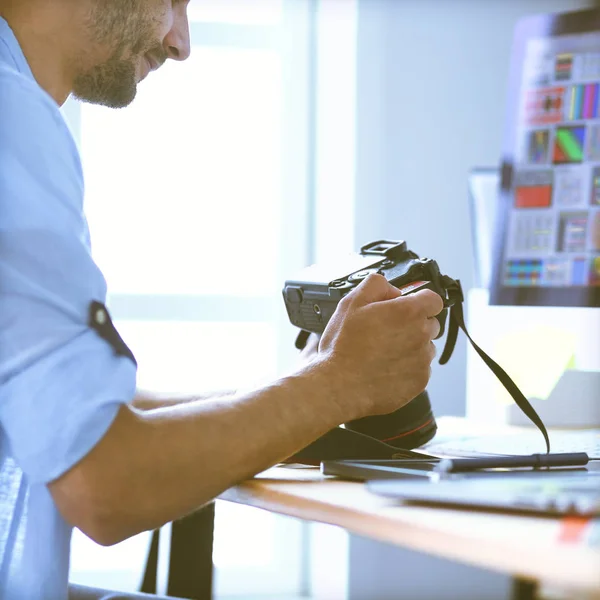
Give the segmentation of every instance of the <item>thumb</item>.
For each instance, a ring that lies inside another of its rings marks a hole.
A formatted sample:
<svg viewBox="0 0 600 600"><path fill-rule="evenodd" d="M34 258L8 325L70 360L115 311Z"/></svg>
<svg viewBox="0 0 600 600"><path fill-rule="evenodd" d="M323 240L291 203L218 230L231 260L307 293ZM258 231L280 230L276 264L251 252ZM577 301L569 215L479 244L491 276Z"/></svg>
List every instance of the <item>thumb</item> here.
<svg viewBox="0 0 600 600"><path fill-rule="evenodd" d="M352 298L351 303L356 306L364 306L372 303L394 299L403 296L399 289L389 283L385 277L379 274L371 274L366 278L348 295Z"/></svg>

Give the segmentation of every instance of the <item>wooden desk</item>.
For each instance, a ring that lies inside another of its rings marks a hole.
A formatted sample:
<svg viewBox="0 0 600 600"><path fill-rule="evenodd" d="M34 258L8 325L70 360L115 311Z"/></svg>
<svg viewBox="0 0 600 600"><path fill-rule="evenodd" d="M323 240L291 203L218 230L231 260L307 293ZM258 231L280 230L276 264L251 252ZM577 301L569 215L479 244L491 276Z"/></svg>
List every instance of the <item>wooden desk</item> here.
<svg viewBox="0 0 600 600"><path fill-rule="evenodd" d="M362 484L322 476L317 469L297 469L276 467L225 492L218 498L293 517L342 527L352 533L455 561L510 575L515 579L513 599L523 600L536 598L537 582L563 589L581 591L600 599L600 520L554 519L400 505L367 492ZM168 594L201 600L212 599L212 531L214 512L210 506L184 519L173 535L172 547L178 547L174 556L187 557L184 561L171 560ZM464 419L446 417L438 420L440 430L435 439L472 432L472 426ZM478 434L507 433L507 426L481 428L478 424ZM154 591L151 568L146 574L150 585L143 591Z"/></svg>
<svg viewBox="0 0 600 600"><path fill-rule="evenodd" d="M516 597L534 597L534 591L527 592L527 581L541 582L573 590L584 590L600 597L600 520L557 519L542 517L529 517L399 505L390 500L370 494L361 483L342 481L321 475L317 469L295 469L276 467L225 492L220 498L297 518L339 526L353 533L453 560L512 575L519 583Z"/></svg>

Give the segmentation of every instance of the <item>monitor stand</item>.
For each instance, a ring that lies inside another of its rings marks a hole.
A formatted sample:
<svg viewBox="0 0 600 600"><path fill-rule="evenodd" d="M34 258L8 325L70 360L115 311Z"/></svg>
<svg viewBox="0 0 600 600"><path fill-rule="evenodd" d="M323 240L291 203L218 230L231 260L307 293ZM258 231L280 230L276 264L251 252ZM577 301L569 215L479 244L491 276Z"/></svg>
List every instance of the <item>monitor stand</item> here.
<svg viewBox="0 0 600 600"><path fill-rule="evenodd" d="M548 427L559 428L600 428L600 309L591 308L510 306L489 306L487 289L472 289L467 296L467 323L471 336L488 354L502 366L518 385ZM470 346L467 357L467 417L483 422L513 425L531 425L530 421L515 404L496 378Z"/></svg>

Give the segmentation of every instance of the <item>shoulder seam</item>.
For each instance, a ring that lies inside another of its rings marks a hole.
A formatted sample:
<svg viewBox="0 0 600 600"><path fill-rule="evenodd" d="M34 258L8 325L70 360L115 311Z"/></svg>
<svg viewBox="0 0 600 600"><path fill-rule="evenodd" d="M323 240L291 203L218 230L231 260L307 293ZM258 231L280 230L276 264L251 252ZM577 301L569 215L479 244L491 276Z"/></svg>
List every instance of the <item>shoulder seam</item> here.
<svg viewBox="0 0 600 600"><path fill-rule="evenodd" d="M0 79L13 84L12 89L23 95L24 100L30 101L46 111L46 118L51 118L54 125L68 141L69 145L72 145L76 155L79 157L79 153L75 142L66 122L60 111L60 107L39 85L35 80L32 80L21 73L8 68L3 68L0 63ZM80 164L77 170L81 170ZM0 87L4 91L7 89ZM0 101L2 95L0 92Z"/></svg>

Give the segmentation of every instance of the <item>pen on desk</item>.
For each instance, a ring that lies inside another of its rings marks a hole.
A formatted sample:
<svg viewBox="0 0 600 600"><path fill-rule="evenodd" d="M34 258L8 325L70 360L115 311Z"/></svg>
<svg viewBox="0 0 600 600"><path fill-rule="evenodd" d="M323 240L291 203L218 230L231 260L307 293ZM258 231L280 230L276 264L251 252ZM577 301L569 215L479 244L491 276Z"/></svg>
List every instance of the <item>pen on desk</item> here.
<svg viewBox="0 0 600 600"><path fill-rule="evenodd" d="M531 467L535 469L549 467L572 466L582 466L588 464L589 458L586 453L557 453L553 454L536 454L520 456L495 456L471 458L453 459L443 459L435 466L434 471L440 473L451 473L466 472L480 469L503 468Z"/></svg>

